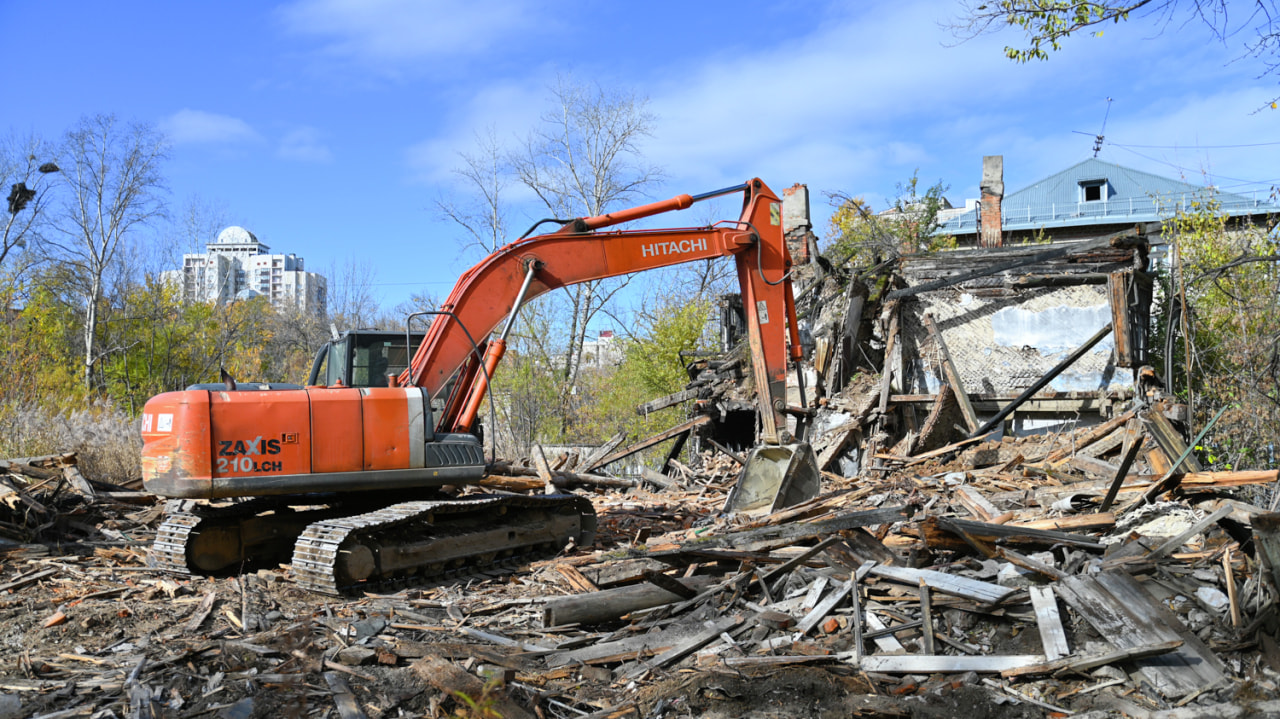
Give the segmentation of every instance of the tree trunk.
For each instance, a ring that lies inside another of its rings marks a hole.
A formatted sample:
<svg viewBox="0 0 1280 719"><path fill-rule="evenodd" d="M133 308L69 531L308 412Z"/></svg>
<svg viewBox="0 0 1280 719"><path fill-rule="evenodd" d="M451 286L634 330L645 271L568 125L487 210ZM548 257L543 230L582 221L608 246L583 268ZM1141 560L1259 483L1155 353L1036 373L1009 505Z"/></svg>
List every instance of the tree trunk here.
<svg viewBox="0 0 1280 719"><path fill-rule="evenodd" d="M90 290L88 294L84 332L84 345L85 349L83 373L84 386L87 391L92 390L92 373L94 362L95 341L97 322L97 306L101 293L101 276L96 274L91 280Z"/></svg>

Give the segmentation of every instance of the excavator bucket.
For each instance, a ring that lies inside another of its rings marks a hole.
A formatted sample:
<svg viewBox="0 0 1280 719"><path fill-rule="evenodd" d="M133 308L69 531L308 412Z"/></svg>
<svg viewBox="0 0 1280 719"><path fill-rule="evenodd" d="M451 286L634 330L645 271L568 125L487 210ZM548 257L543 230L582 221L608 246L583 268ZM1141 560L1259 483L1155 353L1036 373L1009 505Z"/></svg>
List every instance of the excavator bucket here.
<svg viewBox="0 0 1280 719"><path fill-rule="evenodd" d="M812 499L821 492L821 476L813 450L809 444L801 442L787 445L759 445L749 454L737 483L727 498L724 510L729 513L768 513Z"/></svg>

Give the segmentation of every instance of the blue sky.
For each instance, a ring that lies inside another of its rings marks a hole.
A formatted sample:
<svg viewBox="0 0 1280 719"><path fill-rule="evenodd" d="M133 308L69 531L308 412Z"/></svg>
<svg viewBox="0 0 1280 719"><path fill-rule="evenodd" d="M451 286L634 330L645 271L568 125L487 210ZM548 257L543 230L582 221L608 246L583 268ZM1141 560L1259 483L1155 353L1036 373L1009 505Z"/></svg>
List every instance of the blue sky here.
<svg viewBox="0 0 1280 719"><path fill-rule="evenodd" d="M83 114L106 112L155 123L174 144L166 172L175 209L193 195L218 204L275 250L298 253L317 271L354 257L369 260L384 304L393 305L415 291L444 296L469 261L459 256L459 233L435 210L435 200L456 189L457 152L471 150L474 132L492 126L503 140L523 136L547 108L548 90L558 75L646 96L657 119L644 151L667 175L652 199L713 189L759 176L778 191L797 182L808 183L821 223L829 190L865 196L878 208L916 168L926 184L942 179L954 204L976 195L983 154L1003 154L1007 191L1018 189L1090 155L1094 134L1112 97L1102 159L1247 194L1280 184L1278 110L1253 111L1275 94L1275 80L1256 81L1257 68L1195 24L1159 26L1142 18L1070 40L1049 62L1018 66L1004 59L1002 47L1020 40L1012 31L958 45L943 25L959 10L953 2L650 2L472 0L466 4L400 0L300 0L293 2L0 2L0 37L9 69L0 130L57 137ZM513 228L545 212L526 204L513 212ZM673 218L673 226L707 219Z"/></svg>

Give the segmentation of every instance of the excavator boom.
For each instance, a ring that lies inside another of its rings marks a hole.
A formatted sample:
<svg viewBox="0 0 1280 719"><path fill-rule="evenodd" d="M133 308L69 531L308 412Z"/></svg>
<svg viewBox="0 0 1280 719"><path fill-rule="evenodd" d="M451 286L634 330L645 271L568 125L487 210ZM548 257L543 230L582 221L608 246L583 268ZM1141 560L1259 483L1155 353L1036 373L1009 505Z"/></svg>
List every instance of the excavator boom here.
<svg viewBox="0 0 1280 719"><path fill-rule="evenodd" d="M453 314L441 316L428 332L400 383L421 386L434 398L461 367L478 353L470 338L486 337L517 308L513 305L530 275L524 302L560 287L716 257L734 257L744 303L754 317L748 324L758 395L763 399L764 441L777 444L783 421L781 401L784 395L788 338L794 359L800 354L789 275L791 264L781 225L781 201L759 178L748 183L695 197L687 195L633 209L569 222L555 233L513 242L503 247L464 274L440 309ZM740 219L712 227L601 232L605 228L658 213L688 207L698 201L740 190L745 195ZM437 431L464 432L472 430L478 393L471 390L475 383L485 386L490 372L480 371L456 384L452 394L471 391L471 403L450 402L437 423ZM472 412L462 411L469 403Z"/></svg>

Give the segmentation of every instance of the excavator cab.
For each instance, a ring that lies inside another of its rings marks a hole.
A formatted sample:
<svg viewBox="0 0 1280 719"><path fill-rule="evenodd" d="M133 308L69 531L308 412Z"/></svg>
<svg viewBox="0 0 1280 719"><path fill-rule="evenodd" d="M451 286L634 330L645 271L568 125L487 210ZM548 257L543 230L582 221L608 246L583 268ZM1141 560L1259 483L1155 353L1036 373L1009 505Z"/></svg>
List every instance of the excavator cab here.
<svg viewBox="0 0 1280 719"><path fill-rule="evenodd" d="M307 383L312 386L381 387L388 387L388 375L398 375L408 367L410 357L425 336L421 331L407 336L412 346L406 346L406 336L404 332L369 329L345 331L339 338L326 343L317 351Z"/></svg>

